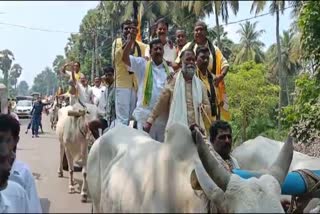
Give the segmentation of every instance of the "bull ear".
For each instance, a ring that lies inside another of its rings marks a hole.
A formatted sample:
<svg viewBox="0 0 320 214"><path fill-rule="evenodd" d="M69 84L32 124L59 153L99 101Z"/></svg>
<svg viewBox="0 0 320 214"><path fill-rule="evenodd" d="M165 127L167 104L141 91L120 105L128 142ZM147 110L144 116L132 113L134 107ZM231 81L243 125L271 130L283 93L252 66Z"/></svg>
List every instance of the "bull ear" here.
<svg viewBox="0 0 320 214"><path fill-rule="evenodd" d="M273 164L269 169L268 171L269 173L270 174L277 179L281 187L287 175L293 156L293 138L289 136L286 143L283 146L276 160Z"/></svg>
<svg viewBox="0 0 320 214"><path fill-rule="evenodd" d="M194 190L202 190L202 189L199 183L195 170L192 170L190 177L190 181L191 185Z"/></svg>
<svg viewBox="0 0 320 214"><path fill-rule="evenodd" d="M224 191L226 190L230 179L230 174L218 161L214 156L210 153L208 145L204 142L203 138L199 131L196 131L195 141L196 141L199 156L202 163L204 167L208 174L215 183Z"/></svg>

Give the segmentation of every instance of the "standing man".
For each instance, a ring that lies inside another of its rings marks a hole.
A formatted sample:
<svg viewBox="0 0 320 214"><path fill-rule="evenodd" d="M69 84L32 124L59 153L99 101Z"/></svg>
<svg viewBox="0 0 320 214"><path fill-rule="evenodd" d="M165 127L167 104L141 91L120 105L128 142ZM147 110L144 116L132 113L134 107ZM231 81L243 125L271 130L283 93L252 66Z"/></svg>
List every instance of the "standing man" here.
<svg viewBox="0 0 320 214"><path fill-rule="evenodd" d="M15 120L12 116L8 115L0 114L0 123L5 124L7 128L11 132L10 140L7 145L8 145L9 151L13 154L12 158L10 162L11 168L9 180L15 182L19 184L23 187L26 192L27 196L29 200L29 208L32 213L42 213L42 210L35 183L34 178L28 165L24 163L16 158L16 153L17 145L19 141L20 126L19 122Z"/></svg>
<svg viewBox="0 0 320 214"><path fill-rule="evenodd" d="M228 108L228 101L224 82L224 78L227 74L229 67L229 65L219 48L212 44L212 42L208 40L207 35L207 26L203 21L199 21L195 23L194 32L194 40L188 43L183 47L182 51L188 49L193 50L195 54L198 47L206 47L209 49L210 53L209 59L208 70L210 72L215 76L214 81L217 86L217 100L219 108L219 112L217 118L218 119L222 119L227 121L231 119L230 111L229 113ZM180 65L180 57L177 57L175 62Z"/></svg>
<svg viewBox="0 0 320 214"><path fill-rule="evenodd" d="M137 86L136 79L135 74L134 76L135 71L130 70L127 66L122 60L123 49L125 48L128 36L128 35L132 34L136 35L136 24L129 20L127 20L121 24L122 37L115 40L112 45L112 60L115 70L115 78L116 97L115 95L116 103L116 111L117 121L125 125L128 125L132 115L132 113L136 105L136 96ZM134 43L132 43L129 51L133 56L140 57L145 55L145 51L146 45L134 39Z"/></svg>
<svg viewBox="0 0 320 214"><path fill-rule="evenodd" d="M102 133L106 128L110 127L109 128L113 127L116 119L115 106L115 98L114 77L114 70L111 66L107 66L109 67L104 68L105 77L106 81L106 90L103 92L99 102L98 108L99 114L103 117L100 119L95 120L89 122L89 128L95 138L95 139L99 138L99 129L102 129Z"/></svg>
<svg viewBox="0 0 320 214"><path fill-rule="evenodd" d="M41 118L44 105L45 106L51 104L49 103L42 103L40 95L38 98L37 96L37 101L35 102L34 103L32 110L30 114L32 115L32 138L34 137L38 138L39 137L38 133L40 124L41 124Z"/></svg>
<svg viewBox="0 0 320 214"><path fill-rule="evenodd" d="M156 39L150 42L150 50L151 60L147 61L144 57L137 57L130 55L130 47L134 42L135 34L133 37L129 37L126 45L123 52L123 60L128 66L134 70L138 80L138 97L137 106L133 114L137 122L137 128L141 130L143 129L143 126L146 121L148 116L156 103L165 84L170 73L174 72L172 68L168 66L166 62L163 58L164 51L162 42L160 39ZM154 128L150 132L151 137L156 140L161 142L164 141L164 130L166 122L166 118L164 114L163 117L156 122Z"/></svg>
<svg viewBox="0 0 320 214"><path fill-rule="evenodd" d="M92 89L88 84L88 82L86 76L83 74L80 75L80 81L79 83L76 79L75 71L73 69L71 75L72 77L70 95L71 93L71 98L73 98L73 99L70 104L73 105L75 101L74 99L79 98L81 102L86 103L93 104L93 94Z"/></svg>
<svg viewBox="0 0 320 214"><path fill-rule="evenodd" d="M215 78L213 74L208 70L208 68L210 53L209 49L206 47L198 47L196 51L196 60L197 70L196 74L198 78L202 81L205 86L206 87L210 103L211 110L211 114L207 116L209 117L208 118L204 120L206 129L208 132L211 125L211 123L219 117L218 113L219 113L217 100L216 95L217 85L215 85L214 78Z"/></svg>
<svg viewBox="0 0 320 214"><path fill-rule="evenodd" d="M60 71L62 75L68 77L69 79L69 90L64 94L67 95L68 95L68 97L70 105L72 105L74 102L75 95L70 94L73 79L72 78L72 71L74 71L75 79L77 82L80 81L81 76L83 76L83 74L80 70L81 67L80 62L77 61L75 62L66 63ZM68 66L70 70L66 70Z"/></svg>
<svg viewBox="0 0 320 214"><path fill-rule="evenodd" d="M149 132L154 123L158 116L164 112L169 112L169 118L167 124L167 129L173 122L179 122L184 124L188 127L193 124L197 124L201 128L205 130L203 119L203 115L204 117L210 113L210 107L206 90L203 84L199 78L195 76L196 69L195 60L195 55L192 50L186 50L181 53L182 61L182 67L181 72L178 73L175 79L168 84L166 86L162 92L161 95L148 118L146 123L144 125L144 131Z"/></svg>
<svg viewBox="0 0 320 214"><path fill-rule="evenodd" d="M170 67L172 64L175 60L176 58L176 51L173 46L173 44L169 42L167 36L169 25L167 21L163 18L160 18L156 23L156 33L158 37L158 39L160 39L163 46L164 53L163 56L164 59ZM148 47L147 49L145 55L149 60L150 57L150 51Z"/></svg>
<svg viewBox="0 0 320 214"><path fill-rule="evenodd" d="M0 213L29 213L30 211L28 206L29 202L27 194L25 190L17 183L9 180L10 173L11 169L11 163L14 156L14 153L10 151L8 145L12 140L11 129L6 123L2 122L0 124L0 200ZM10 115L5 115L10 117L14 120Z"/></svg>
<svg viewBox="0 0 320 214"><path fill-rule="evenodd" d="M94 81L95 81L95 85L92 87L93 97L93 101L94 105L98 106L98 104L102 94L105 90L106 89L105 86L102 85L101 79L100 77L96 77Z"/></svg>
<svg viewBox="0 0 320 214"><path fill-rule="evenodd" d="M75 74L75 77L76 81L79 81L82 74L80 71L80 62L77 61L75 62L66 63L61 70L61 72L63 75L67 75L71 81L72 77L72 71L68 70L66 70L68 66L72 69L70 70L74 70Z"/></svg>
<svg viewBox="0 0 320 214"><path fill-rule="evenodd" d="M187 43L187 39L185 30L179 29L177 29L175 34L176 38L176 56L179 56L181 51L186 44Z"/></svg>

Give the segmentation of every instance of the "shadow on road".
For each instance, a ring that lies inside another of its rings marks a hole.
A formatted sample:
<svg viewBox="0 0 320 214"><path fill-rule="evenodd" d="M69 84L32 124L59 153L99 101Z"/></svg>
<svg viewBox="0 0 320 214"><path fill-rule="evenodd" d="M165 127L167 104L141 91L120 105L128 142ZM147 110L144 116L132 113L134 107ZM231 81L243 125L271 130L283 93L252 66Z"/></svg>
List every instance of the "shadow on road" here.
<svg viewBox="0 0 320 214"><path fill-rule="evenodd" d="M51 204L49 200L47 199L49 198L40 198L41 208L42 206L42 212L45 213L49 213L50 204Z"/></svg>
<svg viewBox="0 0 320 214"><path fill-rule="evenodd" d="M39 139L52 139L56 140L56 136L52 135L51 136L49 135L39 135Z"/></svg>

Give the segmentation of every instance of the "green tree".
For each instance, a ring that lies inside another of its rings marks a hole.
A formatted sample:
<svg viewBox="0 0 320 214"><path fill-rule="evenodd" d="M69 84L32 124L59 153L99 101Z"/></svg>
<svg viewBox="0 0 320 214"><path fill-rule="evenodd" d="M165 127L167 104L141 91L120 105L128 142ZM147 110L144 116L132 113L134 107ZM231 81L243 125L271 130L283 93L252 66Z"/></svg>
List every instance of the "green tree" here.
<svg viewBox="0 0 320 214"><path fill-rule="evenodd" d="M219 16L221 16L222 20L226 23L228 23L229 13L229 7L235 15L236 15L239 9L239 1L235 0L234 1L226 0L218 0L216 1L181 1L181 7L188 7L190 12L194 13L201 18L214 12L215 16L215 18L216 26L220 26L219 21ZM220 32L220 28L217 28L217 45L220 49L222 44L221 45L220 37L221 33Z"/></svg>
<svg viewBox="0 0 320 214"><path fill-rule="evenodd" d="M277 55L278 65L277 67L279 79L279 84L280 88L279 95L279 116L278 125L279 131L281 128L281 124L280 120L281 116L281 110L284 105L284 101L286 97L285 94L285 77L283 77L283 67L282 69L283 64L281 58L281 49L280 34L279 30L280 20L280 15L284 12L286 4L291 4L291 6L296 7L296 8L302 5L296 1L282 1L272 0L271 2L270 0L269 10L271 14L276 16L276 39ZM268 1L262 1L254 0L251 8L251 12L255 11L256 15L261 12L262 12L266 5Z"/></svg>
<svg viewBox="0 0 320 214"><path fill-rule="evenodd" d="M241 35L239 47L238 45L239 50L238 54L236 56L235 61L234 63L238 64L243 63L243 62L252 60L256 62L256 63L260 63L264 61L264 54L262 50L263 46L264 48L264 43L260 42L260 38L265 31L263 30L256 30L257 22L251 23L248 21L244 24L240 24L240 29L236 32Z"/></svg>
<svg viewBox="0 0 320 214"><path fill-rule="evenodd" d="M294 90L294 79L298 73L301 69L300 60L299 61L300 55L300 50L298 37L291 31L283 31L283 35L280 37L281 45L282 53L281 51L281 56L283 63L283 75L285 82L285 98L284 104L287 105L291 103L292 99L290 95ZM277 71L277 65L278 67L276 52L276 44L272 44L267 52L269 58L268 63L270 69L269 76L272 81L278 80L279 79Z"/></svg>
<svg viewBox="0 0 320 214"><path fill-rule="evenodd" d="M230 68L230 72L226 78L227 91L229 98L230 111L233 117L232 122L233 128L235 131L235 137L239 132L241 137L240 142L242 142L250 138L256 137L259 133L249 132L250 127L258 120L268 121L268 118L272 118L273 110L277 104L277 99L278 87L268 82L265 76L267 69L265 65L261 64L257 64L251 61L238 65L234 65ZM265 130L271 127L267 126L260 130L260 132L267 131ZM273 123L270 121L266 124Z"/></svg>
<svg viewBox="0 0 320 214"><path fill-rule="evenodd" d="M316 1L307 1L304 5L299 17L298 24L299 28L301 32L301 42L303 53L304 59L308 61L310 65L310 70L314 75L318 69L318 80L320 81L320 43L320 24L319 20L320 14L320 2Z"/></svg>
<svg viewBox="0 0 320 214"><path fill-rule="evenodd" d="M223 26L218 27L220 28L219 33L220 31L220 38L221 46L222 46L221 50L225 58L228 60L230 59L232 53L232 49L234 45L234 42L228 38L227 32L225 31ZM210 39L216 45L217 45L218 35L218 30L216 25L215 27L211 28L208 29L208 39Z"/></svg>
<svg viewBox="0 0 320 214"><path fill-rule="evenodd" d="M24 81L19 82L18 86L17 87L17 95L20 96L25 96L29 95L29 86L27 82L23 80Z"/></svg>
<svg viewBox="0 0 320 214"><path fill-rule="evenodd" d="M68 86L68 79L62 77L62 75L60 73L61 68L66 64L66 59L61 55L57 55L55 59L52 64L53 71L56 73L58 80L58 86L62 88L63 91L67 91L66 90Z"/></svg>
<svg viewBox="0 0 320 214"><path fill-rule="evenodd" d="M291 129L290 131L293 136L298 139L299 142L306 143L311 143L320 138L320 85L317 80L310 75L305 73L299 76L296 81L296 88L295 93L296 95L293 104L288 106L283 109L283 123L286 127Z"/></svg>
<svg viewBox="0 0 320 214"><path fill-rule="evenodd" d="M57 75L53 72L51 68L47 67L42 71L42 72L35 77L34 82L33 80L32 92L38 92L42 94L43 95L53 95L56 90L57 90L58 84Z"/></svg>
<svg viewBox="0 0 320 214"><path fill-rule="evenodd" d="M16 90L17 87L17 83L18 79L21 75L22 71L22 67L18 64L14 64L10 70L10 77L9 77L11 85L13 85L15 90Z"/></svg>
<svg viewBox="0 0 320 214"><path fill-rule="evenodd" d="M7 49L0 51L0 69L2 72L4 77L3 80L6 87L9 88L9 74L13 60L14 60L14 56L13 52Z"/></svg>

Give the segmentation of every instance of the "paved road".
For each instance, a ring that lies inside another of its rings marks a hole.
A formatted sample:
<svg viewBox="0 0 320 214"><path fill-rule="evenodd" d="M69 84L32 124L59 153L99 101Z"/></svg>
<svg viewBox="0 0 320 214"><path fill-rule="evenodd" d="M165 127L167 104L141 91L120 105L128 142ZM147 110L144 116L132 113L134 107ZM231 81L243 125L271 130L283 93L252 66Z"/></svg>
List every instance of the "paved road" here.
<svg viewBox="0 0 320 214"><path fill-rule="evenodd" d="M49 117L44 115L43 118L43 128L45 133L40 135L40 138L31 138L31 129L28 134L24 134L30 119L21 119L21 125L20 140L17 151L17 157L29 165L35 178L36 183L39 196L41 199L41 203L44 213L55 213L59 212L78 213L86 213L91 212L91 203L81 203L80 190L78 194L68 194L68 172L64 171L64 178L58 178L57 171L59 164L59 143L55 134L50 127ZM82 181L81 173L75 171L75 179L77 183Z"/></svg>

